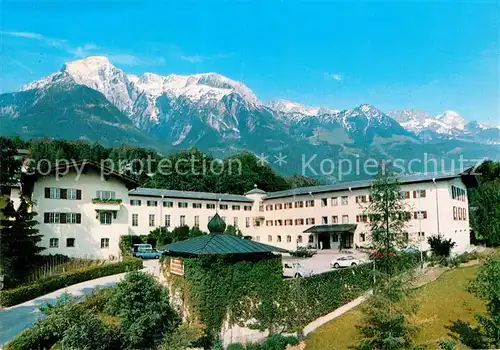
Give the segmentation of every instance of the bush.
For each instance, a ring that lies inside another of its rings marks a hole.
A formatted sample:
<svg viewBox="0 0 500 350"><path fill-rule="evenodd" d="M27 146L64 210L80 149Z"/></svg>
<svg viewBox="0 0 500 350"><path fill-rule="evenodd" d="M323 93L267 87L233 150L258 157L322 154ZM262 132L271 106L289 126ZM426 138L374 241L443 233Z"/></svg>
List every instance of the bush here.
<svg viewBox="0 0 500 350"><path fill-rule="evenodd" d="M232 343L231 345L230 343L226 349L227 350L245 350L245 347L240 343Z"/></svg>
<svg viewBox="0 0 500 350"><path fill-rule="evenodd" d="M227 350L285 350L288 345L297 345L299 342L298 338L294 336L284 336L280 334L273 334L268 337L264 342L260 343L250 343L245 346L239 343L235 343L231 344L227 347Z"/></svg>
<svg viewBox="0 0 500 350"><path fill-rule="evenodd" d="M451 239L444 239L443 235L438 234L440 235L435 235L428 238L428 244L430 245L433 255L441 257L449 257L452 249L456 244L454 241L453 243Z"/></svg>
<svg viewBox="0 0 500 350"><path fill-rule="evenodd" d="M81 269L39 280L29 285L19 286L19 287L4 291L0 295L0 305L5 307L15 305L23 302L71 285L98 278L111 275L140 269L143 267L142 260L134 258L126 258L121 262L104 264L96 267Z"/></svg>
<svg viewBox="0 0 500 350"><path fill-rule="evenodd" d="M119 333L112 327L108 327L96 316L92 314L87 314L79 322L74 324L64 332L64 336L61 342L61 349L68 349L93 350L104 350L116 348L120 348L120 341Z"/></svg>
<svg viewBox="0 0 500 350"><path fill-rule="evenodd" d="M119 245L122 256L131 256L132 254L132 249L134 244L138 244L145 243L141 237L136 235L121 235Z"/></svg>

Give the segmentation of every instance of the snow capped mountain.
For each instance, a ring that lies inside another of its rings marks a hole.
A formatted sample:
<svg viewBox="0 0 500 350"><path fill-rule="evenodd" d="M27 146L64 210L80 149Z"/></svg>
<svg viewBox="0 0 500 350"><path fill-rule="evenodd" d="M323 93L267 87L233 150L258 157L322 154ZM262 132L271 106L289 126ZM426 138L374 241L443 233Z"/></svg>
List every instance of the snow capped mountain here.
<svg viewBox="0 0 500 350"><path fill-rule="evenodd" d="M435 117L436 120L453 129L464 130L465 126L468 122L456 112L448 110L441 114Z"/></svg>
<svg viewBox="0 0 500 350"><path fill-rule="evenodd" d="M298 117L300 120L300 117L316 116L322 114L335 114L339 112L338 110L334 110L323 107L315 107L307 106L291 101L281 99L279 100L275 100L268 103L267 106L271 109L277 112L281 115L285 115Z"/></svg>

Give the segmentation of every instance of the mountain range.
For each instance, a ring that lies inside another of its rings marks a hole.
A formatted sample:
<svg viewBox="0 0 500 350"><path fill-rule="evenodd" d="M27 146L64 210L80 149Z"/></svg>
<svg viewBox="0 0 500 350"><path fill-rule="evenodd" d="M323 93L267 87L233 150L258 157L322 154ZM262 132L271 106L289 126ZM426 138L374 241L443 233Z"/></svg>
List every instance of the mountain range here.
<svg viewBox="0 0 500 350"><path fill-rule="evenodd" d="M496 158L500 153L500 128L466 120L451 110L434 117L424 112L408 109L386 113L367 103L347 110L306 106L292 101L280 100L264 103L244 84L215 73L163 76L147 72L139 76L127 73L113 65L105 56L91 56L86 58L66 63L61 70L23 87L19 91L0 95L0 134L9 136L18 135L24 138L43 137L98 141L108 146L127 144L153 148L163 152L194 146L217 156L226 156L242 150L270 156L268 161L284 173L303 172L303 159L315 159L309 164L318 171L324 159L352 158L361 160L370 158L407 159L421 157L426 153L435 158L454 159L461 154L468 159L485 157ZM279 169L272 158L279 153L287 157L287 162Z"/></svg>

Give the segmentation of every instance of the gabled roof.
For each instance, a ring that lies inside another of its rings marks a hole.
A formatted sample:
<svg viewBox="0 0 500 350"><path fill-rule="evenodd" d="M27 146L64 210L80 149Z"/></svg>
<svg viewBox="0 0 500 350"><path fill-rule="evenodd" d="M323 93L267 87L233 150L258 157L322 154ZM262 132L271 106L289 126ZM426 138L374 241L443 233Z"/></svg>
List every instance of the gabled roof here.
<svg viewBox="0 0 500 350"><path fill-rule="evenodd" d="M344 191L350 189L354 189L369 188L372 183L373 179L369 179L365 180L361 180L346 182L341 182L328 185L324 185L307 187L298 188L287 190L268 193L265 197L265 199L269 199L286 197L321 193L337 191ZM467 177L468 173L462 172L464 173L453 173L449 174L443 173L439 173L421 174L421 173L403 176L398 179L401 184L424 182L435 180L436 181L447 180L455 178L459 178L463 176Z"/></svg>
<svg viewBox="0 0 500 350"><path fill-rule="evenodd" d="M121 181L126 185L128 189L136 188L136 187L140 186L140 183L134 179L126 175L120 173L110 168L104 166L98 163L91 161L83 160L85 161L71 162L67 164L62 164L58 167L50 167L50 174L59 170L61 175L66 169L70 170L83 169L83 171L90 168L97 170L102 174L104 174L105 178L112 177L117 179ZM36 178L43 175L35 173Z"/></svg>
<svg viewBox="0 0 500 350"><path fill-rule="evenodd" d="M184 191L161 189L139 187L129 192L129 196L142 196L155 197L176 198L195 199L204 200L219 201L217 200L225 201L240 202L253 203L253 200L245 196L239 195L228 194L214 193L200 192L188 191Z"/></svg>
<svg viewBox="0 0 500 350"><path fill-rule="evenodd" d="M257 254L277 252L288 252L287 250L277 247L249 240L237 236L225 234L208 234L206 235L196 237L166 245L165 249L168 255L174 255L190 256L209 255L245 254Z"/></svg>
<svg viewBox="0 0 500 350"><path fill-rule="evenodd" d="M266 192L256 187L255 188L245 193L245 195L252 194L266 194Z"/></svg>

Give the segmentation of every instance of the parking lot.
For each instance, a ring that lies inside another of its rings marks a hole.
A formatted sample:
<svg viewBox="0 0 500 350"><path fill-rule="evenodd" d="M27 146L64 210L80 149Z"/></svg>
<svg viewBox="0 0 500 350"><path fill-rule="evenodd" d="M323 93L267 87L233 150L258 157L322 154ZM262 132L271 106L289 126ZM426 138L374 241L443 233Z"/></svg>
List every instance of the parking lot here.
<svg viewBox="0 0 500 350"><path fill-rule="evenodd" d="M367 262L368 258L367 254L354 250L348 250L354 254L341 253L337 250L318 250L314 256L310 258L300 258L289 256L283 256L283 262L288 262L295 261L300 263L305 269L309 269L313 270L313 274L318 274L329 271L333 270L329 263L341 256L348 255L352 255Z"/></svg>

